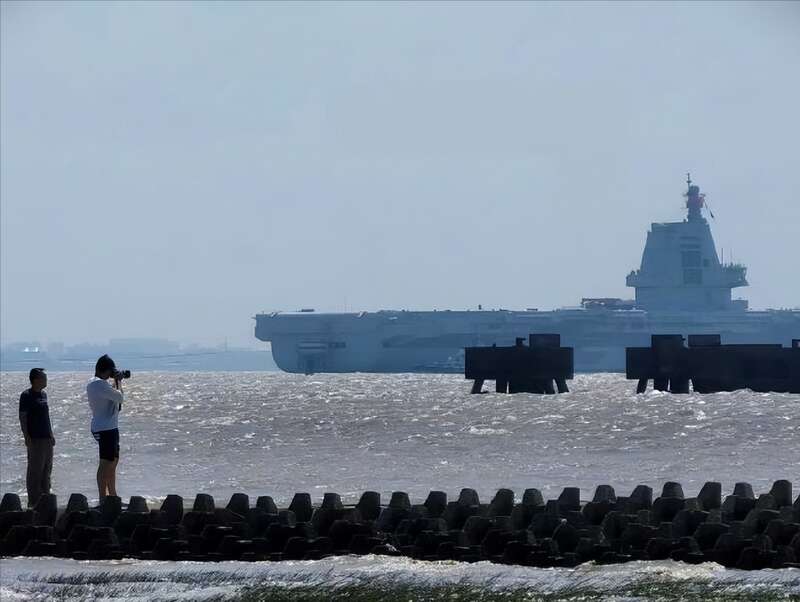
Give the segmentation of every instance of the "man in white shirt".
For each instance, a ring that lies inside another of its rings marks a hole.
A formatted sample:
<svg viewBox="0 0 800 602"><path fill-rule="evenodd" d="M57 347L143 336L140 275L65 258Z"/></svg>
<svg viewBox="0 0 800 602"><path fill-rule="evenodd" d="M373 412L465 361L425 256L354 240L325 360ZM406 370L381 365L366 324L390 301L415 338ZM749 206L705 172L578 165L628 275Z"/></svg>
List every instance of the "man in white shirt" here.
<svg viewBox="0 0 800 602"><path fill-rule="evenodd" d="M88 401L92 412L91 431L99 446L99 464L97 472L97 481L100 503L102 503L106 495L117 496L115 478L116 469L119 459L119 442L118 415L122 408L123 396L120 379L114 362L108 355L104 355L97 360L94 377L88 383L86 388ZM107 380L114 377L114 387Z"/></svg>

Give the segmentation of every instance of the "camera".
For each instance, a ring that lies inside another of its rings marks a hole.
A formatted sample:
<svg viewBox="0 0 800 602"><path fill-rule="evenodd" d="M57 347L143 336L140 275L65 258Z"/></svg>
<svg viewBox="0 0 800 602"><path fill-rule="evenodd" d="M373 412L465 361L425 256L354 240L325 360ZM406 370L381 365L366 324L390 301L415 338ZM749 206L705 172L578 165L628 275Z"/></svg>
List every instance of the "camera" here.
<svg viewBox="0 0 800 602"><path fill-rule="evenodd" d="M131 371L129 370L116 370L113 374L113 378L116 380L129 379L131 376Z"/></svg>

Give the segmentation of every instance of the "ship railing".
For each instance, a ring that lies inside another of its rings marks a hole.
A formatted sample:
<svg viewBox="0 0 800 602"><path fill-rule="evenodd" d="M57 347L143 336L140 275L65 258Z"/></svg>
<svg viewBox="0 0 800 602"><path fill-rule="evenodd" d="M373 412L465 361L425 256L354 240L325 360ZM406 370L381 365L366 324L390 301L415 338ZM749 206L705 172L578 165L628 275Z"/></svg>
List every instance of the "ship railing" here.
<svg viewBox="0 0 800 602"><path fill-rule="evenodd" d="M727 284L730 286L745 286L748 284L746 278L746 268L744 265L736 263L722 264L722 268L727 277Z"/></svg>

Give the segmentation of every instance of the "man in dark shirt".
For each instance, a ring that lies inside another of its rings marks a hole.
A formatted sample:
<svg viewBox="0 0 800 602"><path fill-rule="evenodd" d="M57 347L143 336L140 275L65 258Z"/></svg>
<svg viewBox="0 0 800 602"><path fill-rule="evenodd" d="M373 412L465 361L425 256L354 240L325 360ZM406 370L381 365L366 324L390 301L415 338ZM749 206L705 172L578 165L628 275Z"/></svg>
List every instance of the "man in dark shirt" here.
<svg viewBox="0 0 800 602"><path fill-rule="evenodd" d="M44 370L40 368L34 368L30 372L31 387L20 395L19 412L20 423L27 450L27 470L26 481L28 496L28 506L32 507L37 503L41 494L50 494L54 439L50 421L47 395L44 390L47 385L47 376Z"/></svg>

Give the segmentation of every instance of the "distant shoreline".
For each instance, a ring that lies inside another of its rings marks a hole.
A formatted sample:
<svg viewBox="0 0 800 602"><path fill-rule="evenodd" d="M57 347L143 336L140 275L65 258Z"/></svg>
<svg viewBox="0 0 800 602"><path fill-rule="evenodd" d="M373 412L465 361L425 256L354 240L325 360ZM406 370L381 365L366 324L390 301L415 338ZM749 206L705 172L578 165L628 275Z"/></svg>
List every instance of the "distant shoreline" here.
<svg viewBox="0 0 800 602"><path fill-rule="evenodd" d="M136 371L156 371L179 372L204 371L278 371L270 350L263 350L232 349L233 350L212 350L202 352L137 354L111 353L119 366ZM52 372L68 372L92 370L97 357L84 357L64 358L54 357L47 354L25 354L26 357L10 357L4 352L0 358L0 372L25 372L35 367L40 367Z"/></svg>

